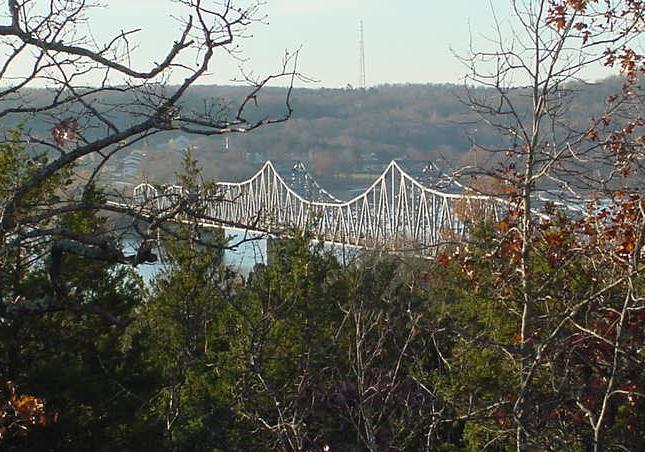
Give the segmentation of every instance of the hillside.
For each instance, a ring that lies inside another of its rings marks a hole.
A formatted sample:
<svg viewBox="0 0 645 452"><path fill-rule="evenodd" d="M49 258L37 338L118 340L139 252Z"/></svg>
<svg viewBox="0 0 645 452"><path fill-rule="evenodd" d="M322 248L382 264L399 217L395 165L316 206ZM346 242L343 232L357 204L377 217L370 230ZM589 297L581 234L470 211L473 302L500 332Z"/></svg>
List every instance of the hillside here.
<svg viewBox="0 0 645 452"><path fill-rule="evenodd" d="M245 135L212 136L191 136L174 133L155 136L120 154L105 170L105 180L139 180L144 176L155 182L172 182L186 147L190 146L208 176L220 180L236 180L252 174L264 160L302 160L332 189L342 189L349 185L361 185L362 181L380 170L390 159L433 160L443 167L450 168L473 160L472 143L494 147L504 144L504 139L476 118L461 100L465 94L465 87L456 85L384 85L364 90L342 89L295 89L292 95L293 117L287 122L262 128ZM601 114L608 95L620 89L620 80L614 78L592 85L579 84L568 86L575 93L567 107L571 121L586 125L590 117ZM183 111L200 111L213 107L223 111L234 111L248 89L244 87L216 86L195 86L187 95L182 106ZM260 95L250 114L258 116L279 115L284 109L285 89L269 88ZM125 125L137 119L135 107L129 115L122 110L111 118L116 124ZM47 135L51 124L26 121L30 130ZM526 93L519 89L510 93L522 105L528 105ZM117 95L110 102L134 105L133 99ZM474 90L479 95L493 95L482 88ZM477 157L481 165L489 157L480 153ZM34 97L47 96L46 91L32 93ZM126 171L123 163L134 152ZM88 124L86 133L91 134L94 129Z"/></svg>
<svg viewBox="0 0 645 452"><path fill-rule="evenodd" d="M288 122L263 128L247 135L228 136L228 149L225 137L182 137L177 141L152 142L142 170L153 179L167 179L171 177L181 157L182 146L189 142L193 145L195 155L204 166L208 175L220 180L238 179L251 174L263 160L302 160L331 188L342 189L349 178L350 185L361 185L360 173L377 174L389 160L396 158L415 160L433 160L448 168L470 161L475 157L471 151L473 142L492 147L504 144L503 139L496 132L477 120L461 100L465 93L464 88L456 85L384 85L367 90L297 89L293 94L294 117ZM572 121L587 125L589 118L602 112L608 95L620 89L620 80L608 79L599 84L571 86L576 93L569 105L568 113ZM245 91L241 88L200 86L193 89L185 107L194 108L206 99L226 99L233 104ZM284 90L268 89L258 101L258 110L266 114L277 114L282 106ZM524 97L521 89L515 93L522 104ZM481 164L489 156L478 156ZM489 94L480 88L478 94Z"/></svg>

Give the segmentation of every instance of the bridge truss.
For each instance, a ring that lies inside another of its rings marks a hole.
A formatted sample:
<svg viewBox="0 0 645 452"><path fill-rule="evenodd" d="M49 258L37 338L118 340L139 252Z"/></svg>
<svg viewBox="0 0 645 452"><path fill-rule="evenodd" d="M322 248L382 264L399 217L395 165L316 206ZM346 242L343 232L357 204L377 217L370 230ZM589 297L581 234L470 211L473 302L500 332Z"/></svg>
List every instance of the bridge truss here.
<svg viewBox="0 0 645 452"><path fill-rule="evenodd" d="M318 238L326 241L366 248L376 248L397 251L414 250L425 255L433 255L440 245L461 240L466 236L470 223L486 218L498 221L504 206L502 201L491 197L467 193L463 187L445 178L434 178L434 186L427 186L423 181L407 172L396 161L392 161L378 178L362 193L347 201L340 200L325 190L311 177L302 164L293 165L290 175L284 177L269 160L249 179L239 183L221 182L209 193L190 194L180 186L155 187L149 184L141 184L134 188L133 203L149 211L166 212L183 199L197 204L202 207L204 223L227 226L233 225L251 230L280 234L296 230L312 232Z"/></svg>

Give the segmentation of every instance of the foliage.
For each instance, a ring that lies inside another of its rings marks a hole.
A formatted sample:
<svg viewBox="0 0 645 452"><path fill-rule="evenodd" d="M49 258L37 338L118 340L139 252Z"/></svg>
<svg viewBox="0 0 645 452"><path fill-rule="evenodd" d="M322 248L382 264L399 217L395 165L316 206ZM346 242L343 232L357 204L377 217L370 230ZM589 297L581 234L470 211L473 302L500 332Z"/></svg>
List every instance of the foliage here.
<svg viewBox="0 0 645 452"><path fill-rule="evenodd" d="M645 383L642 376L642 298L637 294L644 288L642 276L630 276L630 258L634 258L634 228L641 228L640 198L628 197L616 201L612 208L603 208L583 218L569 219L560 211L551 210L551 216L542 220L532 243L536 250L530 262L530 271L535 290L534 318L525 346L529 348L532 375L530 387L518 385L518 367L522 354L520 347L521 305L519 275L511 271L519 260L516 219L512 213L493 229L484 226L475 240L483 245L471 246L467 253L456 253L444 258L437 281L445 281L430 289L439 297L448 292L450 301L440 304L440 320L445 327L443 339L447 366L432 374L432 380L454 417L466 420L464 439L472 451L491 446L513 448L515 440L513 409L519 393L525 393L531 412L525 426L530 443L543 450L559 444L577 451L601 442L608 447L621 447L636 451L642 442L635 432L643 428L643 399L639 390ZM600 416L605 416L600 439L595 432Z"/></svg>
<svg viewBox="0 0 645 452"><path fill-rule="evenodd" d="M52 413L47 411L45 401L30 395L18 394L15 387L12 382L7 382L5 391L0 392L0 443L9 443L17 438L23 437L27 436L34 426L43 427L56 422L58 417L58 413Z"/></svg>
<svg viewBox="0 0 645 452"><path fill-rule="evenodd" d="M127 349L138 350L145 366L155 377L149 384L148 397L151 401L137 411L137 417L157 431L153 445L171 450L232 450L234 442L227 435L233 423L231 390L233 369L229 367L228 353L230 337L235 332L237 316L230 299L233 281L232 274L221 265L222 250L213 248L192 246L170 239L165 242L165 268L154 282L149 296L138 312L137 320L128 328L125 345ZM222 240L222 236L212 238L211 243Z"/></svg>
<svg viewBox="0 0 645 452"><path fill-rule="evenodd" d="M201 20L205 41L188 43L192 22L158 71L172 67L175 54L193 45L203 64L169 98L151 91L148 103L126 114L144 121L120 133L108 100L101 114L86 91L78 92L66 80L60 93L109 130L104 138L91 135L100 128L83 130L82 118L57 119L43 144L57 151L52 160L36 156L20 130L11 130L0 148L0 378L7 388L0 392L0 445L6 450L134 450L144 446L157 450L500 450L642 450L645 425L643 388L645 200L637 191L616 191L616 185L635 181L643 157L638 85L644 59L627 45L641 26L642 2L623 0L617 13L610 2L545 0L524 5L545 7L518 13L537 31L536 49L518 56L538 60L531 88L504 86L504 73L482 79L489 88L463 88L488 126L478 139L478 146L497 145L504 164L472 188L508 197L507 210L498 218L479 218L464 207L458 216L471 226L469 242L440 248L433 262L366 252L346 267L307 234L270 242L269 263L257 266L246 280L225 268L223 231L203 229L190 220L208 215L196 192L217 196L213 183L203 181L198 164L187 151L175 206L153 219L125 209L144 238L136 255L128 257L113 223L100 212L111 209L93 174L82 184L73 167L83 156L102 156L97 172L122 147L163 130L196 127L205 135L250 130L273 120L252 121L239 113L233 120L178 114L176 103L206 68L216 44L209 24ZM444 145L443 126L428 127L425 118L462 115L439 102L434 111L422 112L401 103L419 95L414 87L384 88L386 109L376 100L379 90L342 92L353 100L341 116L358 118L357 123L321 116L320 126L335 132L340 121L361 130L356 143L344 135L320 148L319 167L352 160L354 147L379 140L379 155L396 155L403 135L412 154L428 157L418 146ZM561 101L577 87L568 70L556 70L563 44L602 45L610 33L612 49L588 54L623 71L619 97L595 104L601 114L589 124ZM567 213L552 202L534 203L540 190L588 184L596 162L605 171L601 195L576 214ZM153 236L163 239L163 269L148 288L134 272ZM518 53L503 47L501 52L478 55L493 58L511 71L534 66L517 63ZM130 95L146 92L149 77L102 58L108 67L141 81ZM62 43L46 43L34 38L27 44L42 48L61 46L57 58L78 52ZM21 106L16 110L58 112L58 101L39 107ZM205 17L214 15L199 2L180 2ZM371 108L389 125L382 128L362 114ZM19 37L23 11L4 32ZM333 112L333 102L320 95L318 109ZM61 2L68 15L85 3ZM491 92L502 96L502 102L485 103ZM43 17L43 26L61 27L50 17ZM438 132L437 142L430 143L427 134ZM35 75L44 69L36 59ZM303 116L319 114L304 108Z"/></svg>

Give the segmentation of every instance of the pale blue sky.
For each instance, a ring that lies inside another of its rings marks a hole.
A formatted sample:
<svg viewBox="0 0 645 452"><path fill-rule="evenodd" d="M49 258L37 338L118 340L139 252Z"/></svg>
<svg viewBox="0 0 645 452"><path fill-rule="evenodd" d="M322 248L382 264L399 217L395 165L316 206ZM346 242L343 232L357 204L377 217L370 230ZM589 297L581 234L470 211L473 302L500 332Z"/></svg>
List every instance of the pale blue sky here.
<svg viewBox="0 0 645 452"><path fill-rule="evenodd" d="M242 53L248 60L242 65L258 75L270 73L279 67L284 51L301 48L299 70L320 81L311 87L341 87L358 82L359 62L359 22L364 21L367 83L371 86L387 83L423 83L460 82L467 71L452 54L451 48L464 55L468 49L470 30L475 44L483 48L490 48L485 39L493 34L493 18L489 5L494 4L497 16L503 22L509 22L508 8L511 0L266 0L262 10L267 16L267 24L255 23L248 29L250 36L239 41ZM170 0L103 0L105 7L94 10L87 28L98 42L104 42L123 30L142 28L141 32L130 41L141 44L134 51L132 60L139 69L145 69L154 61L160 61L180 33L180 24L171 16L179 11L177 4ZM220 52L211 68L212 73L200 83L228 83L239 74L239 62ZM599 68L587 73L591 79L607 76L607 72ZM242 6L254 0L235 0L237 4Z"/></svg>
<svg viewBox="0 0 645 452"><path fill-rule="evenodd" d="M452 54L450 48L466 51L469 25L475 35L490 32L491 21L488 0L267 0L262 10L267 16L267 25L255 23L251 28L252 37L239 41L244 54L249 60L244 66L258 74L271 72L279 65L284 51L301 48L299 69L320 82L313 86L339 87L357 83L359 68L359 22L363 19L365 32L365 47L368 85L399 83L458 82L464 73L464 69ZM176 10L167 0L108 0L108 8L96 14L110 19L101 22L99 34L130 27L141 27L139 57L141 61L149 61L153 55L161 56L174 32L178 33L177 25L169 15ZM213 67L215 74L208 78L208 82L225 83L237 75L237 63L222 54L219 64ZM507 0L492 0L503 5Z"/></svg>
<svg viewBox="0 0 645 452"><path fill-rule="evenodd" d="M320 80L323 86L341 86L357 83L359 67L359 23L362 18L364 25L367 81L368 85L409 82L454 82L463 76L464 69L451 53L450 49L463 50L467 49L469 22L472 29L484 29L489 21L487 0L478 0L272 0L267 6L271 24L264 29L258 29L256 36L266 36L267 42L275 42L275 49L267 49L264 38L248 42L246 46L254 57L286 46L302 44L302 70Z"/></svg>

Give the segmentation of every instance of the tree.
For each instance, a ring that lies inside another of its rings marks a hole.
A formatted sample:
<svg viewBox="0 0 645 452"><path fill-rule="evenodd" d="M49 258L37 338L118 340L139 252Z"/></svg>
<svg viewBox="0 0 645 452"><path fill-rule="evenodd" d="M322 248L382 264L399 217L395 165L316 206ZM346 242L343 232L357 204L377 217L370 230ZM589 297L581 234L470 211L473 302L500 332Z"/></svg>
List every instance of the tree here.
<svg viewBox="0 0 645 452"><path fill-rule="evenodd" d="M278 72L260 79L245 78L250 92L236 105L221 106L215 101L207 101L201 111L190 111L181 103L191 89L210 70L217 51L232 51L248 26L261 18L257 1L238 7L234 1L179 0L178 35L165 56L147 69L139 69L129 56L137 30L122 31L101 44L86 27L93 4L75 0L5 0L3 22L0 26L0 79L0 118L14 129L7 130L0 152L0 332L4 339L0 356L1 380L11 380L37 395L48 394L48 400L66 412L51 436L63 444L72 437L81 442L88 434L96 439L113 427L116 444L121 437L119 404L141 403L125 387L137 385L143 366L127 369L126 362L134 358L113 348L138 311L132 308L141 301L141 287L126 267L155 260L149 240L160 229L172 230L165 221L181 213L185 218L204 215L195 196L184 196L166 210L150 216L129 206L127 196L108 194L100 185L100 174L113 157L129 147L151 136L175 131L203 135L247 132L291 117L291 87L287 89L282 113L267 117L257 105L265 86L283 77L293 84L297 54L286 55ZM123 234L139 231L143 237L134 253L127 251ZM82 381L91 375L95 384L83 385L84 392L60 383L63 376ZM2 410L23 399L11 392ZM77 365L62 367L72 354ZM178 85L170 85L171 76L180 76ZM102 400L106 393L113 393L115 398ZM40 124L51 124L50 130L42 130ZM75 398L65 391L79 391ZM57 383L65 388L56 394ZM11 429L23 421L10 423Z"/></svg>
<svg viewBox="0 0 645 452"><path fill-rule="evenodd" d="M142 366L150 369L150 378L143 397L151 402L140 406L135 414L143 428L151 430L150 445L165 450L242 450L245 439L236 432L241 429L234 411L233 389L237 368L234 361L229 358L231 346L235 339L239 315L232 302L235 283L234 274L220 263L223 256L221 249L191 245L187 242L170 238L164 242L165 264L161 274L154 281L151 292L135 321L128 329L125 339L126 348L139 352ZM220 231L208 237L214 243L225 243Z"/></svg>
<svg viewBox="0 0 645 452"><path fill-rule="evenodd" d="M343 427L337 426L330 414L319 406L324 403L325 392L345 358L340 355L334 336L340 314L335 303L342 295L342 282L338 277L339 265L334 257L323 251L321 245L311 249L309 245L310 236L297 236L293 239L281 241L272 248L269 265L257 267L234 301L240 311L239 334L235 346L237 362L240 372L235 390L236 410L249 426L259 432L258 441L253 447L287 451L320 448Z"/></svg>
<svg viewBox="0 0 645 452"><path fill-rule="evenodd" d="M0 91L0 117L8 123L21 119L29 123L49 122L53 128L45 132L25 126L20 134L11 138L16 145L24 148L23 160L29 168L3 187L0 199L0 252L3 262L18 249L30 257L50 255L71 254L97 260L136 265L151 258L146 239L151 230L141 229L144 238L137 253L128 255L113 237L98 238L90 231L71 231L63 226L51 227L62 215L77 212L110 212L137 220L152 221L153 229L163 228L165 224L127 206L127 198L116 197L111 204L106 197L93 197L97 179L108 162L119 152L153 135L175 131L192 134L211 135L230 133L245 133L264 125L286 120L291 116L290 87L287 91L283 115L265 117L256 106L263 87L284 76L291 84L297 75L294 68L298 54L286 55L279 72L257 80L246 78L250 85L249 93L237 106L223 107L208 101L203 111L187 111L181 102L192 86L211 70L216 51L232 51L248 26L260 18L258 1L239 7L234 1L181 0L176 3L182 8L178 20L178 36L165 56L150 68L140 70L130 59L131 42L138 30L123 31L104 43L97 43L83 27L89 22L90 3L73 0L32 1L28 0L6 0L7 22L0 26L0 45L3 49L0 76L7 82ZM19 301L26 309L29 302L45 310L71 300L81 306L83 295L57 279L59 267L50 264L50 275L58 290L40 300L29 300L14 290L2 291L3 316L7 305ZM167 219L181 212L191 215L188 199L182 199L158 216ZM66 190L60 188L46 199L38 196L60 178L69 178ZM178 86L168 84L170 75L183 77ZM31 89L43 84L47 87L45 93ZM186 58L195 58L195 65L185 65ZM82 163L86 178L78 172Z"/></svg>
<svg viewBox="0 0 645 452"><path fill-rule="evenodd" d="M3 434L0 440L4 447L25 450L40 450L44 447L66 447L82 444L99 450L113 428L111 441L117 442L121 437L116 426L129 422L128 408L141 403L123 390L123 383L135 389L141 376L137 370L126 366L132 356L120 352L119 342L123 326L129 322L135 306L139 304L142 296L140 280L129 268L119 264L61 252L58 247L47 242L31 243L27 242L9 241L0 262L0 292L14 302L3 304L0 319L0 378L11 380L3 394ZM93 236L97 242L111 243L113 233L104 218L92 211L79 210L64 213L47 221L51 241L64 242L68 236ZM21 131L10 131L12 141L3 143L0 158L0 194L5 195L38 170L20 140ZM59 194L70 183L72 171L65 171L59 176L51 178L31 193L28 202L41 205L53 205L59 201ZM65 290L64 285L73 288L73 296L59 298L59 303L47 303ZM88 186L87 200L100 202L103 195ZM27 388L39 397L18 395L16 388ZM25 226L15 231L29 238L31 229ZM47 429L32 428L47 424Z"/></svg>
<svg viewBox="0 0 645 452"><path fill-rule="evenodd" d="M48 412L44 401L35 397L30 395L18 394L14 385L10 382L8 382L5 390L0 393L0 443L9 443L17 438L24 437L36 426L45 426L57 420L57 414Z"/></svg>
<svg viewBox="0 0 645 452"><path fill-rule="evenodd" d="M236 389L237 411L252 428L262 433L256 446L285 451L298 450L430 450L450 435L450 428L432 427L439 416L435 409L436 399L426 374L440 364L433 342L436 331L428 307L432 303L414 277L417 267L411 267L393 258L366 256L354 265L346 267L340 265L335 257L320 246L310 246L308 236L280 241L275 246L270 264L256 269L234 303L242 313L239 324L238 367L242 371Z"/></svg>
<svg viewBox="0 0 645 452"><path fill-rule="evenodd" d="M642 28L645 5L637 1L511 0L515 20L509 30L499 23L493 51L473 51L472 56L464 59L471 71L468 80L494 91L470 89L465 100L484 122L508 139L505 147L492 149L479 145L480 150L493 152L501 168L484 172L499 179L507 189L512 207L498 226L497 247L488 253L507 260L493 280L484 259L465 265L473 281L485 283L492 296L516 322L517 349L508 344L502 349L512 368L517 370L517 384L511 393L499 396L513 406L507 411L515 427L517 451L544 444L540 438L545 405L566 403L547 399L559 395L577 407L591 431L584 440L595 450L619 446L627 437L611 436L616 420L614 414L623 397L641 398L637 390L627 393L618 388L636 385L631 378L634 365L642 365L642 358L629 342L633 339L627 327L643 308L640 281L643 225L642 176L642 92L638 84L645 71L645 63L634 44ZM588 67L598 63L621 68L624 89L607 99L606 113L597 118L570 118L566 113L578 81ZM570 373L555 376L556 362L572 345L565 338L572 334L588 348L584 358L595 377L585 382L574 382ZM592 406L568 390L586 391L591 384L599 398ZM581 264L604 270L599 275L580 270ZM578 219L570 219L569 206L583 211ZM522 108L521 97L531 98L530 108ZM544 389L549 379L557 391ZM606 362L601 367L595 360L599 354ZM579 277L586 282L572 287Z"/></svg>

